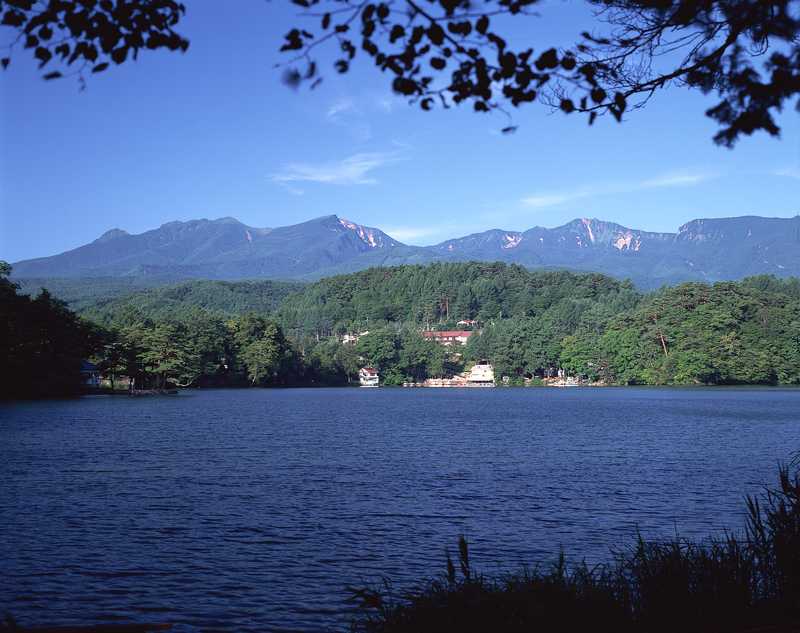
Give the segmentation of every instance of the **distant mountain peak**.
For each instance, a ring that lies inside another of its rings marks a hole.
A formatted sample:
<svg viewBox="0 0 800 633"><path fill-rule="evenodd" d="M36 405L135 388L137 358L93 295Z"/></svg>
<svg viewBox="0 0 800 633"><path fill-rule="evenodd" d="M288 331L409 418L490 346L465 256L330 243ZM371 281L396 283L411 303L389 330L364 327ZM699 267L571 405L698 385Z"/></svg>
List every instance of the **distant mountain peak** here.
<svg viewBox="0 0 800 633"><path fill-rule="evenodd" d="M371 267L439 261L502 261L532 268L540 267L598 271L620 277L630 277L643 286L652 287L678 281L735 279L754 274L800 275L800 218L748 217L697 219L683 225L677 232L649 232L590 217L580 217L554 228L534 227L522 232L496 229L475 233L429 246L406 246L378 229L331 214L292 225L268 229L252 228L231 217L171 222L136 235L117 228L108 231L93 242L58 255L13 263L15 278L50 277L142 276L178 278L200 277L222 279L263 278L317 278Z"/></svg>
<svg viewBox="0 0 800 633"><path fill-rule="evenodd" d="M126 236L131 235L126 231L118 228L114 228L107 231L97 238L96 242L105 242L110 241L117 238Z"/></svg>

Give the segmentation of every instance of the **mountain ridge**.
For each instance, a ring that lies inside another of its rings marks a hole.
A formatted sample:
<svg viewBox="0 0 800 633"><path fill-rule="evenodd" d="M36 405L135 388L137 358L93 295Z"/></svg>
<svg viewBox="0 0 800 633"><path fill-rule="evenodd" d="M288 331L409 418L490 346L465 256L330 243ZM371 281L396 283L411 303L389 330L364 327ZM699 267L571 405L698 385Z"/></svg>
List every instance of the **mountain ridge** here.
<svg viewBox="0 0 800 633"><path fill-rule="evenodd" d="M533 268L562 268L594 271L632 279L637 285L648 287L690 280L717 281L759 274L800 275L800 218L769 218L751 215L727 218L698 218L682 224L675 233L646 231L595 218L577 218L553 229L536 226L523 231L493 229L447 240L430 246L415 246L402 243L381 230L330 214L292 225L272 228L251 227L232 217L167 222L157 228L134 235L118 227L105 232L89 244L52 256L25 260L13 264L15 278L46 277L142 277L236 279L256 278L313 280L333 274L352 272L375 266L429 263L439 261L501 261Z"/></svg>

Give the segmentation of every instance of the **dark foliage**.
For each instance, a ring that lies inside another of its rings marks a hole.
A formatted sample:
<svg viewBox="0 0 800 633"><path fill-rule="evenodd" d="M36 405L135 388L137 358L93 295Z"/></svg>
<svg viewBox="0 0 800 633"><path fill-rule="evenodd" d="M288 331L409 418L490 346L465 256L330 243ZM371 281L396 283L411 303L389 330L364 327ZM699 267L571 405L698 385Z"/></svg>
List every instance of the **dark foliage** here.
<svg viewBox="0 0 800 633"><path fill-rule="evenodd" d="M304 284L297 282L284 282L267 280L234 282L224 281L196 280L133 292L110 300L96 296L92 302L83 304L82 315L96 322L108 324L120 319L127 313L142 314L153 320L184 319L199 310L222 317L242 316L249 313L266 314L272 313L288 295L302 290Z"/></svg>
<svg viewBox="0 0 800 633"><path fill-rule="evenodd" d="M186 51L190 42L173 30L186 10L184 5L173 0L47 0L0 0L0 24L13 30L16 35L8 47L10 52L0 59L0 63L5 69L11 61L11 51L20 47L29 51L38 62L44 79L53 80L68 74L76 74L83 81L85 72L97 73L106 70L111 63L121 64L128 59L136 59L141 50L165 49Z"/></svg>
<svg viewBox="0 0 800 633"><path fill-rule="evenodd" d="M420 633L445 631L515 633L538 631L571 633L577 631L655 633L681 631L689 633L728 633L748 631L789 631L800 625L800 478L786 467L779 468L779 488L767 491L761 498L747 498L748 519L742 535L729 534L700 544L678 539L668 542L648 542L640 538L631 551L617 555L615 562L590 568L584 564L568 566L563 555L551 566L538 567L497 579L486 578L471 566L466 540L459 541L459 574L448 553L446 575L396 598L384 589L353 589L353 599L361 611L351 629L363 633Z"/></svg>
<svg viewBox="0 0 800 633"><path fill-rule="evenodd" d="M363 0L292 0L309 20L288 31L281 50L293 55L283 79L292 86L308 80L315 87L321 80L314 55L318 46L329 43L339 50L332 64L337 73L348 73L359 51L390 77L391 89L427 110L467 103L478 113L538 101L567 113L582 112L592 124L598 115L608 114L620 121L627 111L643 106L657 90L676 84L718 95L719 101L705 113L719 125L714 141L730 147L742 136L759 131L779 135L775 114L800 95L800 13L797 0L715 0L692 2L685 0L592 0L601 29L596 33L583 32L574 46L562 50L540 41L514 45L503 26L506 18L523 19L541 6L541 0L409 0L398 2L370 2ZM8 51L21 47L32 52L47 80L60 78L71 68L83 83L85 71L96 73L136 57L141 49L187 50L188 41L174 30L186 9L175 0L0 0L0 24L16 33ZM11 62L10 52L0 59L3 69ZM503 131L514 132L515 125L508 125Z"/></svg>
<svg viewBox="0 0 800 633"><path fill-rule="evenodd" d="M537 316L561 302L586 304L594 302L616 309L633 305L639 295L629 282L622 282L600 274L575 274L564 271L531 271L514 264L469 262L465 263L439 263L426 266L403 266L371 269L353 274L327 278L308 286L303 292L288 297L278 312L278 317L290 333L300 332L322 336L389 324L450 325L454 328L459 319L478 319L484 323L502 319Z"/></svg>
<svg viewBox="0 0 800 633"><path fill-rule="evenodd" d="M81 390L81 361L89 356L99 343L97 332L83 322L60 301L54 298L45 289L35 298L17 294L17 287L6 279L11 269L5 262L0 262L0 360L3 378L0 382L0 398L18 398L78 394Z"/></svg>
<svg viewBox="0 0 800 633"><path fill-rule="evenodd" d="M46 292L37 300L17 296L8 310L44 303L56 307L82 331L81 349L90 350L106 375L134 378L136 386L335 385L356 382L359 368L367 364L379 368L382 384L393 385L455 375L481 360L489 360L502 384L535 384L560 372L603 384L800 384L800 281L763 276L714 284L687 283L642 296L628 283L597 274L576 274L563 271L530 271L517 265L472 263L370 269L301 286L282 282L231 282L197 281L141 291L111 299L83 297L81 316L96 323L90 330ZM445 348L422 336L423 330L474 330L465 347ZM11 314L8 322L35 323L18 313ZM37 340L30 331L20 329L22 337Z"/></svg>
<svg viewBox="0 0 800 633"><path fill-rule="evenodd" d="M567 113L587 113L590 125L599 114L610 114L619 121L627 110L642 106L656 91L673 83L717 94L721 100L705 113L721 126L713 140L731 147L740 136L763 130L774 136L780 132L773 115L800 93L800 13L797 0L717 0L697 3L684 0L594 0L598 21L609 27L599 34L584 32L576 45L563 51L541 41L528 41L516 48L504 34L504 17L522 19L542 4L539 0L405 0L401 2L369 2L358 0L291 0L305 11L308 21L287 33L281 50L296 56L285 80L292 84L321 81L313 55L319 45L329 42L340 50L333 68L346 74L360 51L381 71L389 74L392 89L426 110L466 103L478 112L540 100ZM666 67L656 59L670 55Z"/></svg>
<svg viewBox="0 0 800 633"><path fill-rule="evenodd" d="M721 282L713 285L690 283L664 289L649 296L634 309L611 318L602 327L602 334L582 328L562 342L561 364L571 371L624 384L681 384L692 383L715 384L800 383L800 302L797 297L797 279L783 281L761 276L739 282Z"/></svg>

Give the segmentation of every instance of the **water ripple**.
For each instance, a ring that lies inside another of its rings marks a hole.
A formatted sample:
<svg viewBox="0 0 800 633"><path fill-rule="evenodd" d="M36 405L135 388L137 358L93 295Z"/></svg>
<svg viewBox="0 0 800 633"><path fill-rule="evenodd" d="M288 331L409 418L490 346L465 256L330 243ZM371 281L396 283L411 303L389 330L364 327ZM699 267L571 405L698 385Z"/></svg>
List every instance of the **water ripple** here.
<svg viewBox="0 0 800 633"><path fill-rule="evenodd" d="M24 625L68 625L131 621L173 622L176 631L345 631L352 612L346 588L391 578L397 591L442 572L445 552L463 532L471 542L473 561L486 573L502 573L550 559L562 545L572 556L592 562L609 559L609 549L628 547L635 535L700 537L742 524L742 498L773 479L775 463L797 449L800 419L800 391L747 389L459 390L341 390L196 391L169 398L106 398L0 405L0 610L10 612Z"/></svg>

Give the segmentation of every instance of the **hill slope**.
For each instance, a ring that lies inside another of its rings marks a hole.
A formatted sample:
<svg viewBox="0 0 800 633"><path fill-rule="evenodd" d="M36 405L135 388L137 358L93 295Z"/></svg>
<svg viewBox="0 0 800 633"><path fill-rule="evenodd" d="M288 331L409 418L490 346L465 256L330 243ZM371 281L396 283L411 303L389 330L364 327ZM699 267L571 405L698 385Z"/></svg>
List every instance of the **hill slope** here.
<svg viewBox="0 0 800 633"><path fill-rule="evenodd" d="M173 285L136 291L127 295L106 300L97 300L92 304L83 306L81 312L83 316L99 323L108 323L125 319L127 314L131 317L159 320L180 319L198 310L223 317L239 316L250 313L268 314L274 311L288 295L303 289L304 284L297 282L286 282L266 280L258 281L227 281L195 280Z"/></svg>
<svg viewBox="0 0 800 633"><path fill-rule="evenodd" d="M14 278L47 277L77 278L92 277L129 277L170 280L195 278L224 279L270 278L315 280L325 276L354 272L377 266L468 261L497 261L520 264L529 268L564 268L579 271L594 271L630 279L643 289L690 280L705 281L733 280L763 273L782 277L800 275L800 216L786 219L750 216L733 218L692 220L674 233L660 233L637 230L601 220L582 218L555 228L535 227L522 232L495 229L424 247L404 245L377 229L359 225L332 215L281 228L259 229L247 226L231 218L170 223L136 236L115 228L88 245L54 256L14 263Z"/></svg>
<svg viewBox="0 0 800 633"><path fill-rule="evenodd" d="M14 277L84 277L115 276L234 279L263 277L290 278L316 272L374 250L390 249L402 245L379 230L355 224L335 216L326 216L295 225L273 229L252 228L232 218L167 223L158 228L141 234L133 235L119 229L113 229L89 244L55 256L22 261L14 264Z"/></svg>

